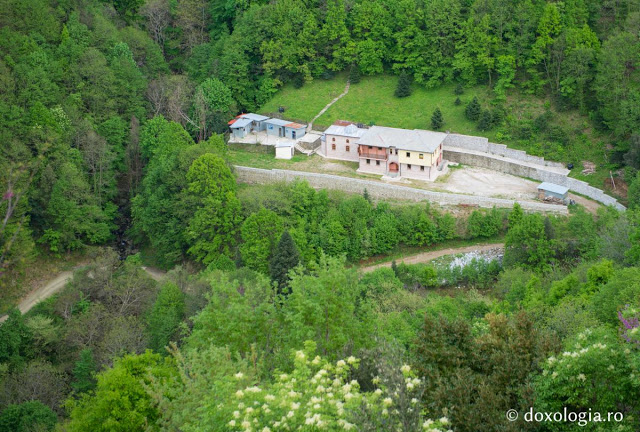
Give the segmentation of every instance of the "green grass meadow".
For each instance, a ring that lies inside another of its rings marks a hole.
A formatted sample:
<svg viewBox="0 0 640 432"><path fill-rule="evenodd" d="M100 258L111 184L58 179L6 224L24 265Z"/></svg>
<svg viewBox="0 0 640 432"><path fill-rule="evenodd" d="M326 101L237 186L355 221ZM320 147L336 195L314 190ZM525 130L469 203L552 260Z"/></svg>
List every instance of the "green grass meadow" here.
<svg viewBox="0 0 640 432"><path fill-rule="evenodd" d="M346 86L347 78L346 74L340 74L330 80L318 78L298 89L291 84L285 86L267 103L258 112L267 114L276 113L281 106L285 108L284 117L292 119L301 120L308 122L314 117L332 100L343 92Z"/></svg>

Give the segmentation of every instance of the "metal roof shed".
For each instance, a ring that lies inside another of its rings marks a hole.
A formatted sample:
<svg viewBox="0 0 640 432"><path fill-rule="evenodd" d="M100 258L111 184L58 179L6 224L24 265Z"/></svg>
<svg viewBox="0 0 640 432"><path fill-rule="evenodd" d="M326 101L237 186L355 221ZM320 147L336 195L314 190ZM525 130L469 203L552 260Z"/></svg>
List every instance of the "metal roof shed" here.
<svg viewBox="0 0 640 432"><path fill-rule="evenodd" d="M569 189L566 187L552 183L547 182L543 182L537 187L538 193L538 198L543 199L546 197L551 197L561 199L566 199Z"/></svg>
<svg viewBox="0 0 640 432"><path fill-rule="evenodd" d="M246 114L242 114L241 117L251 119L252 121L261 122L269 119L269 117L253 113L248 113Z"/></svg>
<svg viewBox="0 0 640 432"><path fill-rule="evenodd" d="M248 125L251 124L252 120L248 118L240 118L236 120L229 126L232 129L243 128Z"/></svg>

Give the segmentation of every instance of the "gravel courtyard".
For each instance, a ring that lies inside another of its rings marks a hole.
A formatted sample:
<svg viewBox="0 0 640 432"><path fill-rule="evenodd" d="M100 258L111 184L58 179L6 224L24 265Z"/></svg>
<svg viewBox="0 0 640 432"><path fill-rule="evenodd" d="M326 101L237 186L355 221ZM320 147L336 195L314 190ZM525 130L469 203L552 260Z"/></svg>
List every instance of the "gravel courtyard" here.
<svg viewBox="0 0 640 432"><path fill-rule="evenodd" d="M425 182L410 180L401 181L404 183L418 187L432 190L489 197L528 200L535 200L537 193L537 182L483 168L464 166L462 167L451 167L448 175L439 178L436 182Z"/></svg>

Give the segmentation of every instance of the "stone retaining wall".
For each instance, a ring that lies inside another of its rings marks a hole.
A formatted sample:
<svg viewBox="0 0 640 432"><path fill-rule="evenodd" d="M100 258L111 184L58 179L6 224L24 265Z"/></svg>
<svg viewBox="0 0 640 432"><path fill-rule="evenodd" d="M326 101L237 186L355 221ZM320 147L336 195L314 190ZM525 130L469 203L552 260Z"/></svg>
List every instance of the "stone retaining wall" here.
<svg viewBox="0 0 640 432"><path fill-rule="evenodd" d="M312 187L320 189L335 189L350 193L363 193L365 188L374 199L393 199L415 201L428 201L444 206L456 205L475 206L487 208L497 207L502 208L511 208L516 200L494 198L448 193L437 192L367 180L348 178L334 175L275 169L271 170L240 166L234 166L238 182L253 184L264 184L280 182L291 182L297 179L306 180ZM518 201L524 210L529 211L563 214L568 214L566 206L524 201Z"/></svg>
<svg viewBox="0 0 640 432"><path fill-rule="evenodd" d="M495 155L519 160L523 162L536 164L544 166L559 168L564 168L563 163L548 161L541 157L529 155L525 151L508 148L505 144L490 143L487 138L482 137L470 136L455 134L448 134L443 143L445 148L450 146L474 151L478 151Z"/></svg>
<svg viewBox="0 0 640 432"><path fill-rule="evenodd" d="M444 158L452 162L456 162L468 165L481 167L517 176L530 178L543 182L548 182L564 186L577 193L584 195L605 205L610 205L624 212L625 208L616 199L606 194L602 190L592 187L587 183L556 172L545 170L544 167L537 168L505 159L489 154L467 153L463 151L448 149L444 147Z"/></svg>

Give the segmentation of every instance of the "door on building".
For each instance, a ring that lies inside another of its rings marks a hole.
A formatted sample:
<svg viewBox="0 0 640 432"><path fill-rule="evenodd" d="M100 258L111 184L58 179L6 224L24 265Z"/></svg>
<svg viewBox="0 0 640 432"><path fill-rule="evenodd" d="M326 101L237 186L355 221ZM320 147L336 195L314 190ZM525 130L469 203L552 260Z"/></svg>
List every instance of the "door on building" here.
<svg viewBox="0 0 640 432"><path fill-rule="evenodd" d="M399 165L395 162L391 162L390 164L389 162L388 175L392 177L397 177L399 173Z"/></svg>
<svg viewBox="0 0 640 432"><path fill-rule="evenodd" d="M296 139L296 131L294 131L296 130L292 131L292 139Z"/></svg>

